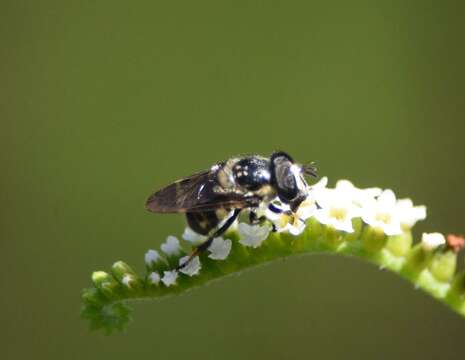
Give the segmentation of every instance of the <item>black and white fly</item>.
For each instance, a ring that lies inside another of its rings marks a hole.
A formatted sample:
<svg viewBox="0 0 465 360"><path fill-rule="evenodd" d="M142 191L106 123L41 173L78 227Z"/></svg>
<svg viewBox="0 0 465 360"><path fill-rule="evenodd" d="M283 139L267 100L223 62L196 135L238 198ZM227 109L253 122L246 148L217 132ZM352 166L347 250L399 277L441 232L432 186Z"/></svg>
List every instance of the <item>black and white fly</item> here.
<svg viewBox="0 0 465 360"><path fill-rule="evenodd" d="M304 176L316 177L316 168L312 165L298 165L286 152L275 152L268 158L256 155L232 158L226 161L217 163L207 170L179 180L165 187L151 195L146 202L146 207L149 211L157 213L185 213L189 227L198 234L207 236L206 240L198 246L187 261L178 268L184 267L194 256L207 249L211 244L214 238L221 236L233 223L243 210L248 210L250 223L259 223L265 219L257 216L256 211L259 207L267 206L274 212L282 211L272 205L271 201L277 197L283 203L289 205L290 212L296 212L300 204L308 197L308 186Z"/></svg>

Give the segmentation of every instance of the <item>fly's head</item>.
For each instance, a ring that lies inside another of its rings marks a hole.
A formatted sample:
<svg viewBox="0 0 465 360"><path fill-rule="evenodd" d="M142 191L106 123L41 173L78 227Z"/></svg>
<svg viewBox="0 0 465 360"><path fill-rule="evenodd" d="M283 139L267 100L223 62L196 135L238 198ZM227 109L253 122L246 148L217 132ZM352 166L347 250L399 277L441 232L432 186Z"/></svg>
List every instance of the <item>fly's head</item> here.
<svg viewBox="0 0 465 360"><path fill-rule="evenodd" d="M271 155L270 161L271 183L276 189L279 198L281 202L288 204L293 212L296 212L300 205L308 196L308 185L305 178L305 175L316 176L316 169L311 165L302 166L294 162L292 158L285 152L276 152Z"/></svg>

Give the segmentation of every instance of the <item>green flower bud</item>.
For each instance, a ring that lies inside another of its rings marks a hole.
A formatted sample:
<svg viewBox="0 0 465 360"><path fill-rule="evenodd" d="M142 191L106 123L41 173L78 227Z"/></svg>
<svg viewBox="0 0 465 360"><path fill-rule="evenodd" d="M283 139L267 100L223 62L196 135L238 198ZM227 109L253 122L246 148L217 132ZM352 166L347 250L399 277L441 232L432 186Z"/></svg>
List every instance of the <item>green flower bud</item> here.
<svg viewBox="0 0 465 360"><path fill-rule="evenodd" d="M407 253L406 260L405 269L409 272L419 273L425 269L428 265L428 264L431 259L431 253L425 250L422 244L417 244Z"/></svg>
<svg viewBox="0 0 465 360"><path fill-rule="evenodd" d="M390 236L388 237L386 245L386 249L390 251L394 256L401 257L407 255L412 245L412 234L408 231L400 235Z"/></svg>
<svg viewBox="0 0 465 360"><path fill-rule="evenodd" d="M95 288L91 288L87 289L84 289L81 296L83 303L90 306L100 307L105 304L107 299L103 296L101 292Z"/></svg>
<svg viewBox="0 0 465 360"><path fill-rule="evenodd" d="M122 261L117 261L119 262L114 263L112 267L112 273L115 278L124 288L133 289L138 289L142 286L141 281L137 275L127 264Z"/></svg>
<svg viewBox="0 0 465 360"><path fill-rule="evenodd" d="M443 251L438 251L434 253L428 267L432 275L438 280L443 282L447 282L451 280L455 272L456 268L457 256L454 252L450 251L442 252Z"/></svg>
<svg viewBox="0 0 465 360"><path fill-rule="evenodd" d="M465 315L465 271L456 274L451 282L451 286L448 293L446 298L447 302L461 314Z"/></svg>
<svg viewBox="0 0 465 360"><path fill-rule="evenodd" d="M344 239L345 241L350 242L359 239L363 227L363 223L361 218L353 218L352 220L352 224L354 231L355 232L350 233L346 233Z"/></svg>
<svg viewBox="0 0 465 360"><path fill-rule="evenodd" d="M305 232L307 235L307 245L314 246L317 242L318 238L321 236L322 230L322 225L313 217L307 220L307 226L305 230Z"/></svg>
<svg viewBox="0 0 465 360"><path fill-rule="evenodd" d="M325 239L325 241L331 248L335 248L341 244L344 239L343 234L343 233L337 230L332 226L328 225L323 228L323 235Z"/></svg>
<svg viewBox="0 0 465 360"><path fill-rule="evenodd" d="M101 293L110 299L113 298L117 298L119 293L120 287L117 281L109 274L103 271L97 271L92 274L92 280L96 288L101 291Z"/></svg>
<svg viewBox="0 0 465 360"><path fill-rule="evenodd" d="M412 236L409 230L418 220L424 219L427 210L423 207L415 207L409 199L396 200L395 195L391 190L383 190L377 188L359 189L346 180L338 182L335 189L326 188L327 183L325 179L310 187L308 202L305 211L300 208L292 215L287 206L275 198L276 208L260 209L268 220L260 225L241 223L213 241L205 252L199 253L185 267L179 268L192 252L191 248L206 240L207 236L185 232L182 238L189 243L181 243L177 237L169 235L159 250L149 249L144 256L146 272L139 277L126 263L119 261L113 265L110 274L100 271L93 273L92 278L95 288L85 290L82 294L82 316L90 321L91 327L103 329L107 332L123 328L130 319L130 309L126 304L129 300L155 298L180 293L226 275L240 272L250 267L293 255L320 252L349 255L365 259L378 266L397 274L465 316L465 272L454 277L457 254L465 245L465 241L461 236L449 235L447 239L440 233L423 233L422 242L412 248ZM263 225L273 223L278 232L272 233L271 228Z"/></svg>
<svg viewBox="0 0 465 360"><path fill-rule="evenodd" d="M370 227L372 226L366 226L363 231L361 236L364 249L371 253L374 253L379 251L385 246L387 241L387 237L381 229Z"/></svg>

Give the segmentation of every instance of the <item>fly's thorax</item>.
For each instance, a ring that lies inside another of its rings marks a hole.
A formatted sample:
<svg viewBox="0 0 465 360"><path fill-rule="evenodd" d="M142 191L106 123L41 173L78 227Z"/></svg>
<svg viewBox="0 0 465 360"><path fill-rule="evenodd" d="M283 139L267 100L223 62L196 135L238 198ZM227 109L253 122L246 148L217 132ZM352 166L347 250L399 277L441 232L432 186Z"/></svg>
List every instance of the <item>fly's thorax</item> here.
<svg viewBox="0 0 465 360"><path fill-rule="evenodd" d="M225 193L233 193L258 198L265 203L271 201L278 196L282 202L289 205L293 208L297 208L302 201L308 196L308 186L304 177L303 167L293 162L292 158L285 153L274 153L271 158L267 158L259 156L249 156L232 158L211 168L216 174L216 178L218 185L215 190L216 194Z"/></svg>
<svg viewBox="0 0 465 360"><path fill-rule="evenodd" d="M236 158L232 158L227 161L222 165L214 165L216 172L216 176L218 183L222 189L227 191L234 190L236 186L233 171L233 165L239 160Z"/></svg>
<svg viewBox="0 0 465 360"><path fill-rule="evenodd" d="M265 186L269 185L270 183L271 176L269 168L269 160L258 156L250 156L239 159L233 164L231 168L235 183L239 187L247 191L255 192Z"/></svg>
<svg viewBox="0 0 465 360"><path fill-rule="evenodd" d="M259 196L262 200L262 201L267 203L272 201L272 200L276 198L277 194L276 188L269 184L267 184L262 186L257 190L253 191L253 194Z"/></svg>

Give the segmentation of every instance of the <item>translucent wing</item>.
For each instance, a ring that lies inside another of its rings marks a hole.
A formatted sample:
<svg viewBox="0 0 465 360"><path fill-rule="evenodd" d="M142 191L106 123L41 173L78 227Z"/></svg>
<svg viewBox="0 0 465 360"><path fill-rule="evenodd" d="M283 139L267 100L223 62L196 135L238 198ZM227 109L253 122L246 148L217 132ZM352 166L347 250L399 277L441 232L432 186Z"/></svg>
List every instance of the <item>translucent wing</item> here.
<svg viewBox="0 0 465 360"><path fill-rule="evenodd" d="M149 197L146 203L146 208L150 211L158 213L177 213L214 210L220 208L241 208L254 206L258 203L259 199L252 197L245 197L241 194L233 192L226 193L218 191L219 186L216 180L216 173L211 171L204 171L182 179L175 182L158 191Z"/></svg>

